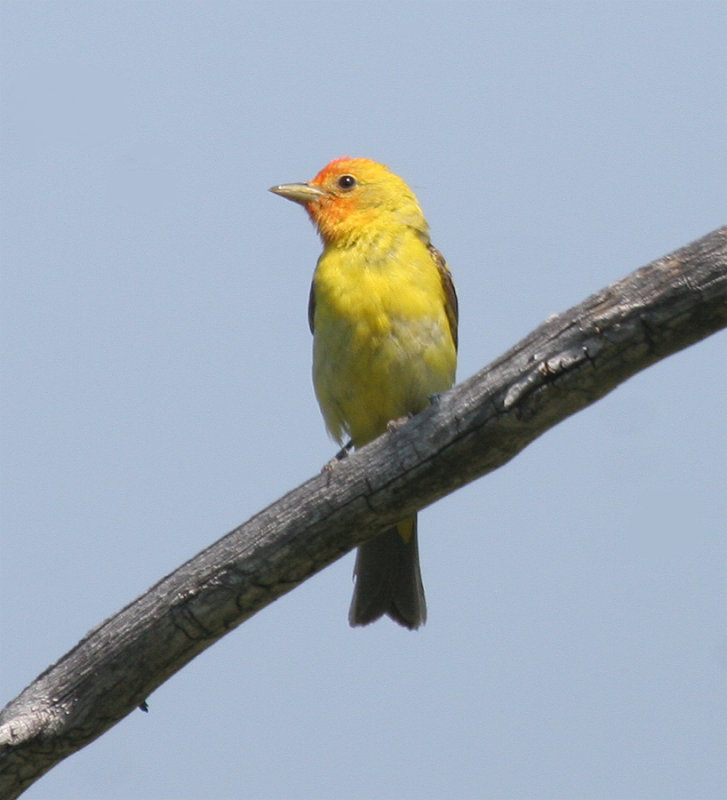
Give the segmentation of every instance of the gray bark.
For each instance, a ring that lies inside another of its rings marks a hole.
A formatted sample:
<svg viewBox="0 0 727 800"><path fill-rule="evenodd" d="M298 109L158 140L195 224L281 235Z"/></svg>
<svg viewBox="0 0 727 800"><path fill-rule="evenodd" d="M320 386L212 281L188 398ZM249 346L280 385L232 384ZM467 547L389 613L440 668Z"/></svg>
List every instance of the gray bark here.
<svg viewBox="0 0 727 800"><path fill-rule="evenodd" d="M441 397L397 431L388 433L326 472L312 478L207 548L96 628L7 705L0 715L0 798L14 798L50 768L97 737L137 707L158 686L211 644L269 603L388 526L507 462L533 440L568 416L599 399L635 373L727 325L727 225L612 284L566 312L549 319L503 356Z"/></svg>

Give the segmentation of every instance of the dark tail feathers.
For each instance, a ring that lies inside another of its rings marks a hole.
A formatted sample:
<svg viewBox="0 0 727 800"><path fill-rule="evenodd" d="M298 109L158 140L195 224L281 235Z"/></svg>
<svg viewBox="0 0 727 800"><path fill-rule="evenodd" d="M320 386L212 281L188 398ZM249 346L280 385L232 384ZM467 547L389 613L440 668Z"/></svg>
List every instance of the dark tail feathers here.
<svg viewBox="0 0 727 800"><path fill-rule="evenodd" d="M401 625L410 629L416 629L426 621L426 605L419 563L416 524L416 518L411 525L399 524L404 528L410 528L411 534L405 540L395 526L362 545L358 549L354 572L356 581L348 619L352 626L366 625L386 614Z"/></svg>

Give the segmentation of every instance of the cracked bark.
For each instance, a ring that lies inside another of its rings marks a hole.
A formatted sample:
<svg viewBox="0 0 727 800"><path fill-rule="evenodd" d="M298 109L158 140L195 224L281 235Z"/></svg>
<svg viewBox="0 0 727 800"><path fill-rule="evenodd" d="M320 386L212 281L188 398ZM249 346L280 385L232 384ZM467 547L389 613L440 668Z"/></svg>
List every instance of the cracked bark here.
<svg viewBox="0 0 727 800"><path fill-rule="evenodd" d="M395 432L388 433L328 471L306 482L193 558L94 630L7 705L0 715L0 798L14 798L59 761L84 746L143 703L147 695L204 649L269 603L382 529L507 462L538 436L573 413L599 399L635 373L727 325L727 225L612 284L565 313L553 316L492 364L432 402L431 406Z"/></svg>

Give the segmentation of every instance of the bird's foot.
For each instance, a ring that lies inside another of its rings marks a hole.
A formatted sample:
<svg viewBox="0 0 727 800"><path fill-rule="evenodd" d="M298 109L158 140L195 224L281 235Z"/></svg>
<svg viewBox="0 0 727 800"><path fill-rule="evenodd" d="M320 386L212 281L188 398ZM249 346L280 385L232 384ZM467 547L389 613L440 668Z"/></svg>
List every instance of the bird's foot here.
<svg viewBox="0 0 727 800"><path fill-rule="evenodd" d="M323 466L321 472L326 473L330 473L338 464L338 463L346 458L353 447L353 442L349 441L333 458Z"/></svg>
<svg viewBox="0 0 727 800"><path fill-rule="evenodd" d="M386 426L386 430L389 434L397 431L409 422L413 416L411 413L398 418L393 419L388 422Z"/></svg>

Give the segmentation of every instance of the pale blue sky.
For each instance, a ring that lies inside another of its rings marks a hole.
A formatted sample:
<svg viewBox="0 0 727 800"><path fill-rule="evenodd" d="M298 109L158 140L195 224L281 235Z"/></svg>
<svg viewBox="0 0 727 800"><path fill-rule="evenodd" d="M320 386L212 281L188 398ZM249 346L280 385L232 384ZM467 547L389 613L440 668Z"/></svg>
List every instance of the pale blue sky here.
<svg viewBox="0 0 727 800"><path fill-rule="evenodd" d="M350 153L384 161L413 186L430 221L434 241L450 261L460 297L460 379L488 363L554 312L727 221L726 5L692 1L666 3L318 3L2 2L2 147L2 584L0 704L4 704L89 630L192 555L318 470L334 453L311 392L307 287L320 246L302 210L266 192L272 184L311 178L330 158ZM727 795L726 365L724 332L653 367L545 436L501 470L422 512L420 539L430 622L414 635L385 620L362 631L347 627L353 557L343 559L227 636L149 697L150 714L134 713L95 743L65 761L26 793L28 800L206 798L385 799L412 798L713 800Z"/></svg>

